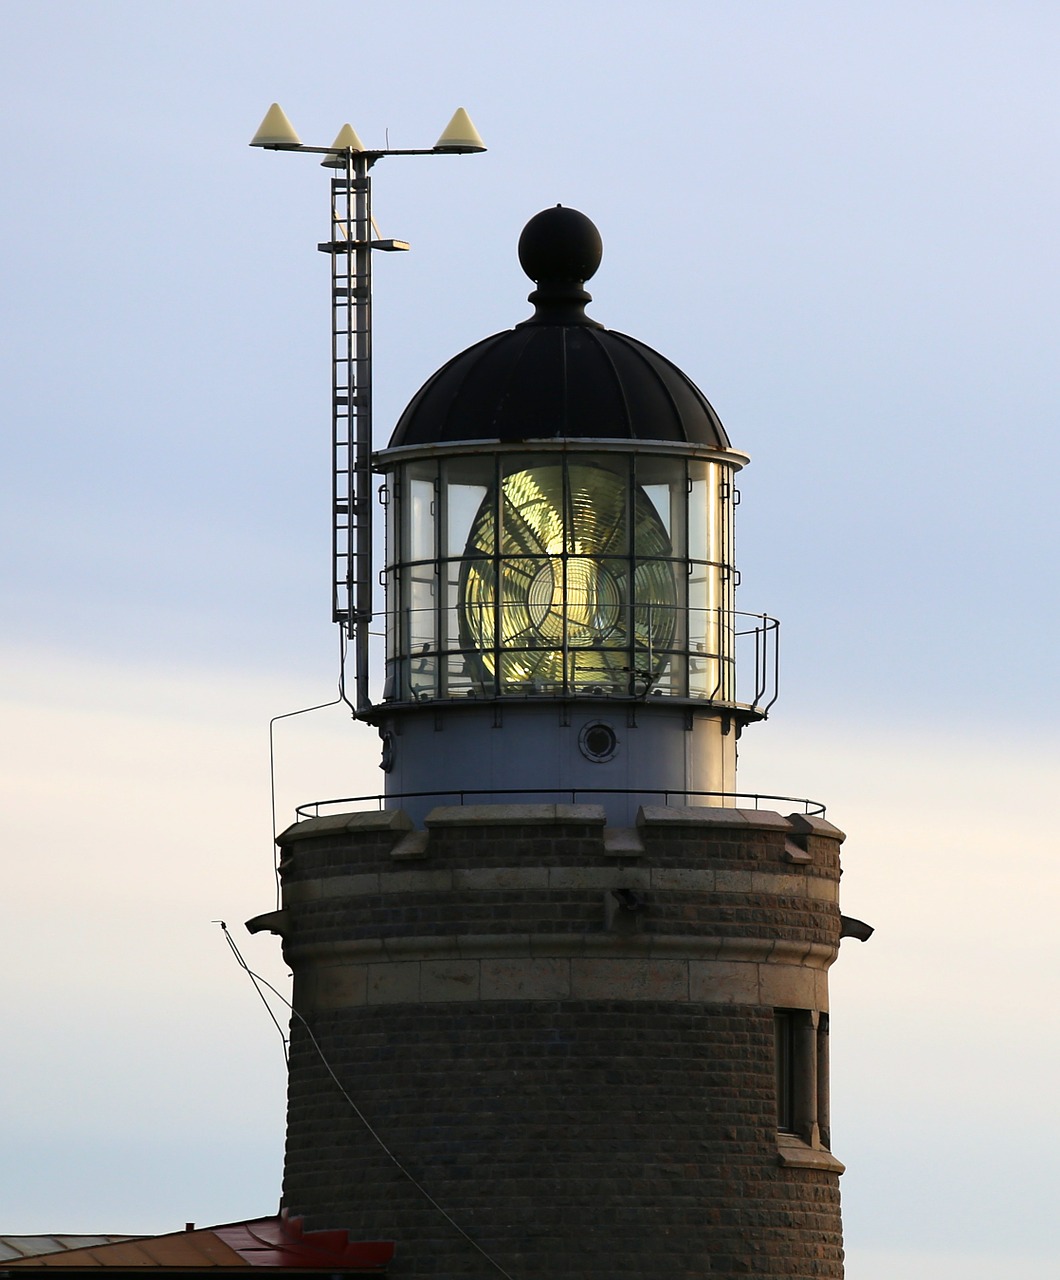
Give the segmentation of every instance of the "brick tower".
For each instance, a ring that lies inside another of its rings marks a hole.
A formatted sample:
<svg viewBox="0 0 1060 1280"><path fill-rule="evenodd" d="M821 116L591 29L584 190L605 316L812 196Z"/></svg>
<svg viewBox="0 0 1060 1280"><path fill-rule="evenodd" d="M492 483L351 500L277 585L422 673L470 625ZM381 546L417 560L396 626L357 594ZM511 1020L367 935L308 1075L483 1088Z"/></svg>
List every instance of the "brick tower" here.
<svg viewBox="0 0 1060 1280"><path fill-rule="evenodd" d="M838 903L840 832L807 803L791 815L735 792L736 739L772 703L776 629L771 619L735 612L734 477L748 459L733 449L714 410L688 377L655 351L588 318L584 285L602 258L598 230L581 213L557 207L532 218L519 242L536 314L453 358L418 391L375 463L387 508L385 683L381 699L358 710L380 732L387 793L381 806L307 815L280 836L283 908L250 923L279 933L295 979L283 1206L309 1229L342 1228L361 1238L395 1240L394 1277L509 1275L513 1280L636 1277L842 1277L838 1162L829 1151L827 974L845 930Z"/></svg>

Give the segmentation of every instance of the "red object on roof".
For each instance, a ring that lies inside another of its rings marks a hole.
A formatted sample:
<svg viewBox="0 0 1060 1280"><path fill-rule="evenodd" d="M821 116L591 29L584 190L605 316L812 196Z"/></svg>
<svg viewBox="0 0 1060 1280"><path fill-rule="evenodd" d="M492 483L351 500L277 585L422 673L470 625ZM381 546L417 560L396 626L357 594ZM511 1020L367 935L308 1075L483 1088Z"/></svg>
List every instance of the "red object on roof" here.
<svg viewBox="0 0 1060 1280"><path fill-rule="evenodd" d="M300 1269L317 1268L333 1270L360 1269L383 1270L394 1256L395 1243L354 1241L344 1229L305 1232L302 1219L289 1217L285 1210L279 1216L212 1228L213 1233L252 1266L268 1266Z"/></svg>

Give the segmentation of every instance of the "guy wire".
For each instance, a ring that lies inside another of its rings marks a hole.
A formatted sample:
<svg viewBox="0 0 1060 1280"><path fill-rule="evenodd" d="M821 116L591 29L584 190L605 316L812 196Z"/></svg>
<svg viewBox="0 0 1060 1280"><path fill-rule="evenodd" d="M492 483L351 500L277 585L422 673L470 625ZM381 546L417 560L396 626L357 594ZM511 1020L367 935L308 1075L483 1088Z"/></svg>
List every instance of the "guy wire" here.
<svg viewBox="0 0 1060 1280"><path fill-rule="evenodd" d="M267 1011L280 1036L285 1062L289 1067L288 1037L284 1035L283 1029L272 1010L259 984L259 978L248 966L231 937L224 920L216 920L219 925L229 946L237 961L247 974ZM276 991L270 985L270 990Z"/></svg>
<svg viewBox="0 0 1060 1280"><path fill-rule="evenodd" d="M258 984L267 988L286 1006L303 1027L323 1066L360 1123L394 1166L452 1228L506 1280L513 1280L512 1276L481 1246L455 1220L431 1195L390 1149L346 1090L324 1053L308 1021L270 982L250 969L231 936L224 921L217 921L236 960L252 980L259 995L268 1006ZM269 1011L274 1023L278 1025L270 1007Z"/></svg>

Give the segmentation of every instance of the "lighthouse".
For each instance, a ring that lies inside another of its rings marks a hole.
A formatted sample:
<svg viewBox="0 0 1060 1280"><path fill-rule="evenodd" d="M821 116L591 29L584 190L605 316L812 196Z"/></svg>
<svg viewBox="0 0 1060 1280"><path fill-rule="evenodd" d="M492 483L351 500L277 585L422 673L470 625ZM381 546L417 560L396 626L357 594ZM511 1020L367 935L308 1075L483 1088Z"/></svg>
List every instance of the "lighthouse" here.
<svg viewBox="0 0 1060 1280"><path fill-rule="evenodd" d="M534 1277L837 1278L843 1275L838 1181L844 1167L830 1150L828 970L856 922L843 921L838 903L840 833L815 805L739 795L736 744L776 697L776 622L737 611L734 530L738 474L747 462L692 379L654 349L589 317L586 284L602 263L601 235L587 216L559 205L531 217L517 243L534 313L452 358L415 393L371 467L386 519L385 548L372 563L385 585L385 652L374 695L357 703L358 732L379 734L385 793L375 801L306 808L279 838L282 906L249 924L279 934L294 980L283 1210L306 1228L394 1242L393 1277Z"/></svg>

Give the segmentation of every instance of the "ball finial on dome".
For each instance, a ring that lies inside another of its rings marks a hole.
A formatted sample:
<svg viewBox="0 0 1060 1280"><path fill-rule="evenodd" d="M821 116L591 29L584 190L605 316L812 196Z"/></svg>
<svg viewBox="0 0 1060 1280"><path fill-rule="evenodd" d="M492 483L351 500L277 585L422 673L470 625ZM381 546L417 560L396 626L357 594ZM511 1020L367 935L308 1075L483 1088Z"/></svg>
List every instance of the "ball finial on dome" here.
<svg viewBox="0 0 1060 1280"><path fill-rule="evenodd" d="M524 271L538 286L528 297L536 308L535 315L523 324L574 324L601 327L585 314L585 305L592 300L582 285L596 272L602 258L603 248L599 230L588 217L576 210L558 205L533 216L522 231L518 246L519 261Z"/></svg>
<svg viewBox="0 0 1060 1280"><path fill-rule="evenodd" d="M518 245L518 255L521 266L530 279L538 283L583 282L591 278L600 265L603 249L601 236L595 224L585 215L574 209L556 205L533 216L522 230Z"/></svg>

